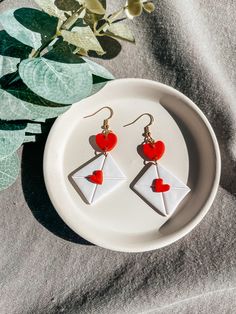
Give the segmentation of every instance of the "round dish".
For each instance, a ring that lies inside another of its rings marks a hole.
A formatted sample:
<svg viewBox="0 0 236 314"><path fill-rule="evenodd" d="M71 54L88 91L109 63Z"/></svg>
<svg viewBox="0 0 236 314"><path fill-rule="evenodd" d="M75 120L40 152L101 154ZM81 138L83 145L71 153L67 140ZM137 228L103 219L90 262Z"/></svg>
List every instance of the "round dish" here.
<svg viewBox="0 0 236 314"><path fill-rule="evenodd" d="M74 105L64 114L56 120L49 134L44 153L44 177L49 196L57 212L69 227L84 238L93 243L112 250L128 252L139 252L157 249L172 243L190 232L201 220L210 208L216 194L220 177L220 154L217 140L211 126L205 116L191 100L173 88L154 81L139 79L120 79L108 83L100 92ZM147 204L130 189L130 184L143 168L143 160L137 152L137 147L142 141L143 128L148 122L148 118L144 117L132 126L123 129L123 125L129 123L144 112L149 112L154 116L155 122L151 127L152 134L155 139L160 139L165 142L166 152L160 162L191 188L191 192L180 205L175 213L169 219L160 215ZM78 167L94 157L94 149L90 137L100 132L100 127L107 114L105 110L88 119L82 118L94 112L104 106L110 106L114 111L114 116L110 121L110 127L118 135L118 144L112 155L115 159L127 177L126 182L118 189L96 204L91 206L85 203L70 182L69 175Z"/></svg>

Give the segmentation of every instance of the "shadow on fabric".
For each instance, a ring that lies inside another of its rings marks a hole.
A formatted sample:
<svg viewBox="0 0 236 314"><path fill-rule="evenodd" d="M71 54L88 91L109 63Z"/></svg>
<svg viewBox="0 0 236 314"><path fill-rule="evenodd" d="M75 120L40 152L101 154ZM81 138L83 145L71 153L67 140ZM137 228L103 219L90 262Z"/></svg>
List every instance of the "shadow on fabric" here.
<svg viewBox="0 0 236 314"><path fill-rule="evenodd" d="M44 181L43 174L43 154L46 138L45 138L33 143L25 144L24 147L22 157L22 184L24 196L27 203L37 221L41 224L51 232L57 236L65 240L83 245L93 245L78 235L67 226L60 217L57 213L52 204L47 193Z"/></svg>

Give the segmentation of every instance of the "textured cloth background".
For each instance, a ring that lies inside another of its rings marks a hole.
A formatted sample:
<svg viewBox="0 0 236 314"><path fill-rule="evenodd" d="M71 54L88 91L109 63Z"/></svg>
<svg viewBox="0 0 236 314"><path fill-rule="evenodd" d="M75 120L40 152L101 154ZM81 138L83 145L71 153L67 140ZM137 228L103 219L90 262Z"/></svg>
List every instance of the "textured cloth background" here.
<svg viewBox="0 0 236 314"><path fill-rule="evenodd" d="M169 0L155 2L158 8L154 14L136 19L132 27L136 35L137 45L122 44L123 50L116 59L102 62L118 77L138 77L156 80L171 85L187 95L201 108L211 122L219 140L222 156L222 175L221 184L214 204L205 218L192 232L181 240L167 247L153 252L133 254L112 252L89 244L71 231L60 219L50 203L44 185L42 174L42 157L44 143L26 145L22 154L22 174L14 186L0 194L0 314L15 314L24 313L43 314L64 313L68 314L99 313L106 314L129 313L179 313L183 314L196 313L236 313L236 204L235 200L236 184L235 160L236 156L235 134L236 128L236 70L236 0ZM1 11L14 6L33 5L33 1L21 1L5 0L0 5ZM111 5L118 6L118 1L110 1Z"/></svg>

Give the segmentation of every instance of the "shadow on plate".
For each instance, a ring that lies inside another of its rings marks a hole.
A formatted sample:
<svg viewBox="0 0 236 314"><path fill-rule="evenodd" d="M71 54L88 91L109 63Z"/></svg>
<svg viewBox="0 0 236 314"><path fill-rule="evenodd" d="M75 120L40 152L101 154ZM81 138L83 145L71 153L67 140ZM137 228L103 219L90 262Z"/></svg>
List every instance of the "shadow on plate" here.
<svg viewBox="0 0 236 314"><path fill-rule="evenodd" d="M163 224L160 230L165 235L165 227L172 223L172 222L182 209L191 197L191 195L196 189L199 182L200 164L200 157L196 142L191 132L175 111L173 106L173 110L171 110L171 106L169 105L170 101L169 97L164 97L160 99L160 103L169 113L175 121L180 129L184 138L189 156L189 176L187 182L187 186L191 187L191 193L189 193L179 205L177 210L165 224Z"/></svg>
<svg viewBox="0 0 236 314"><path fill-rule="evenodd" d="M22 157L22 183L24 196L26 201L34 216L38 221L41 224L51 232L57 236L71 242L76 243L83 245L94 245L89 242L78 235L67 226L60 217L57 213L52 204L47 193L44 181L43 174L43 154L46 138L45 138L35 143L31 143L24 145Z"/></svg>

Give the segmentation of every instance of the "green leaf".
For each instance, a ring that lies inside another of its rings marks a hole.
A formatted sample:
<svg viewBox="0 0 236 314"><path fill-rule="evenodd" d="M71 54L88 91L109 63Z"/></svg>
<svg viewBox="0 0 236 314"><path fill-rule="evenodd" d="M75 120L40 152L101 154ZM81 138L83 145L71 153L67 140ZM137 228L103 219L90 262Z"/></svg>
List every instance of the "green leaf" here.
<svg viewBox="0 0 236 314"><path fill-rule="evenodd" d="M9 86L5 88L4 87L8 81L10 76L11 77L15 76L15 72L8 74L5 72L11 72L16 70L19 59L3 56L5 57L0 56L0 62L3 66L1 68L2 74L6 74L0 80L0 119L5 120L42 120L52 118L57 116L64 112L68 109L68 106L61 105L49 101L39 96L32 91L23 83L21 79L16 77L16 81Z"/></svg>
<svg viewBox="0 0 236 314"><path fill-rule="evenodd" d="M104 87L106 87L104 86L108 83L107 82L106 80L105 82L93 84L93 89L92 87L91 95L93 95L97 93Z"/></svg>
<svg viewBox="0 0 236 314"><path fill-rule="evenodd" d="M92 76L88 65L81 58L81 63L72 64L59 62L47 59L44 56L39 58L31 59L27 59L21 62L19 68L19 73L24 83L35 93L51 101L64 104L70 104L78 101L86 97L90 94L92 87Z"/></svg>
<svg viewBox="0 0 236 314"><path fill-rule="evenodd" d="M19 99L32 104L32 105L43 106L44 106L46 111L48 107L63 108L67 106L63 105L60 105L60 104L49 101L42 97L36 94L30 89L25 85L21 79L20 79L10 85L9 87L5 88L6 91Z"/></svg>
<svg viewBox="0 0 236 314"><path fill-rule="evenodd" d="M64 40L76 46L77 47L84 49L86 51L90 51L90 50L98 52L103 54L105 53L93 32L89 26L84 26L86 27L75 27L70 31L64 31L66 30L61 31Z"/></svg>
<svg viewBox="0 0 236 314"><path fill-rule="evenodd" d="M24 139L24 143L36 142L36 136L34 135L26 135Z"/></svg>
<svg viewBox="0 0 236 314"><path fill-rule="evenodd" d="M62 36L61 38L57 40L57 41L53 46L51 50L46 54L43 56L47 59L63 63L81 63L81 59L78 55L74 54L75 47L74 46L67 43L68 42L63 41L63 40Z"/></svg>
<svg viewBox="0 0 236 314"><path fill-rule="evenodd" d="M35 121L33 122L45 123L46 121L46 119L44 118L38 118L33 120Z"/></svg>
<svg viewBox="0 0 236 314"><path fill-rule="evenodd" d="M91 94L92 95L96 93L106 85L108 81L114 79L114 76L106 69L102 66L84 57L83 58L88 64L93 75L93 85L92 89Z"/></svg>
<svg viewBox="0 0 236 314"><path fill-rule="evenodd" d="M15 38L21 42L36 49L38 49L41 45L41 35L37 33L33 32L26 28L19 22L16 19L14 15L15 9L11 9L11 10L4 12L0 15L0 22L5 29L9 35Z"/></svg>
<svg viewBox="0 0 236 314"><path fill-rule="evenodd" d="M121 45L119 41L115 38L114 37L109 35L110 36L103 36L99 37L99 42L103 49L103 50L107 52L101 56L100 57L98 53L92 51L88 53L88 56L92 58L96 58L96 61L95 59L91 59L97 62L99 62L99 60L97 59L110 60L118 56L121 50Z"/></svg>
<svg viewBox="0 0 236 314"><path fill-rule="evenodd" d="M0 119L7 120L30 120L47 119L56 117L66 111L70 106L56 107L49 107L40 105L36 105L29 102L24 101L14 96L6 90L0 89Z"/></svg>
<svg viewBox="0 0 236 314"><path fill-rule="evenodd" d="M89 65L90 71L91 71L93 75L103 78L107 80L113 80L114 78L114 77L107 69L100 65L94 62L87 58L83 57L81 58Z"/></svg>
<svg viewBox="0 0 236 314"><path fill-rule="evenodd" d="M144 10L148 13L152 13L155 9L155 5L151 2L147 2L149 3L143 3L143 6Z"/></svg>
<svg viewBox="0 0 236 314"><path fill-rule="evenodd" d="M96 14L103 15L105 14L105 8L103 6L101 1L97 0L84 0L83 2L85 7L91 12Z"/></svg>
<svg viewBox="0 0 236 314"><path fill-rule="evenodd" d="M26 123L21 123L17 124L8 122L0 121L0 159L7 156L11 155L21 146L24 141L26 125Z"/></svg>
<svg viewBox="0 0 236 314"><path fill-rule="evenodd" d="M96 13L89 11L91 10L86 10L86 15L85 13L84 19L85 23L91 27L93 29L99 21L100 20L104 17L106 9L106 1L104 0L99 0L100 4L104 9L103 11L103 9L100 11L98 11L103 13Z"/></svg>
<svg viewBox="0 0 236 314"><path fill-rule="evenodd" d="M142 12L142 6L143 8L142 0L128 0L127 3L127 7L125 11L128 18L132 19L133 17L140 16Z"/></svg>
<svg viewBox="0 0 236 314"><path fill-rule="evenodd" d="M106 0L99 0L99 1L105 10L107 8L106 4Z"/></svg>
<svg viewBox="0 0 236 314"><path fill-rule="evenodd" d="M26 128L25 131L27 133L37 134L41 134L42 132L42 127L40 123L28 123Z"/></svg>
<svg viewBox="0 0 236 314"><path fill-rule="evenodd" d="M91 95L95 94L101 90L107 83L108 82L107 80L100 77L94 76L93 77L93 86L92 90Z"/></svg>
<svg viewBox="0 0 236 314"><path fill-rule="evenodd" d="M86 25L90 26L92 30L95 26L95 24L97 24L99 20L103 17L103 15L99 15L92 13L91 12L87 10L84 17L83 18L84 21Z"/></svg>
<svg viewBox="0 0 236 314"><path fill-rule="evenodd" d="M28 123L26 128L25 131L24 143L35 142L36 142L36 135L41 134L43 132L42 125L39 123Z"/></svg>
<svg viewBox="0 0 236 314"><path fill-rule="evenodd" d="M0 56L0 77L1 77L9 73L15 72L17 70L17 66L20 61L20 59L18 58L14 58L10 57Z"/></svg>
<svg viewBox="0 0 236 314"><path fill-rule="evenodd" d="M31 52L32 48L23 44L19 41L12 37L4 30L0 31L0 55L5 56L13 57L23 59L29 56L30 52Z"/></svg>
<svg viewBox="0 0 236 314"><path fill-rule="evenodd" d="M0 190L3 190L7 188L14 183L17 178L18 175L20 170L20 164L19 159L16 153L13 153L13 154L7 157L0 159Z"/></svg>
<svg viewBox="0 0 236 314"><path fill-rule="evenodd" d="M75 0L55 0L54 3L54 4L59 10L66 11L73 11L73 12L78 10L81 6L79 2Z"/></svg>
<svg viewBox="0 0 236 314"><path fill-rule="evenodd" d="M48 40L56 33L57 21L54 17L50 17L48 14L38 10L29 8L21 8L19 9L12 9L8 11L3 12L0 16L0 22L8 34L24 44L29 46L37 50L44 42Z"/></svg>
<svg viewBox="0 0 236 314"><path fill-rule="evenodd" d="M134 43L135 41L134 37L128 26L126 24L114 23L112 24L111 24L106 32L106 34L111 35L109 36L117 38L119 39L126 40L130 42Z"/></svg>
<svg viewBox="0 0 236 314"><path fill-rule="evenodd" d="M3 121L0 121L0 160L6 157L11 155L18 150L21 145L26 142L33 141L35 141L35 135L27 135L30 133L37 134L41 134L42 132L41 124L35 123L26 123L21 122L19 123Z"/></svg>
<svg viewBox="0 0 236 314"><path fill-rule="evenodd" d="M39 7L44 11L50 15L53 16L57 17L62 20L66 20L66 19L65 15L63 11L59 9L58 8L54 3L54 0L34 0Z"/></svg>

